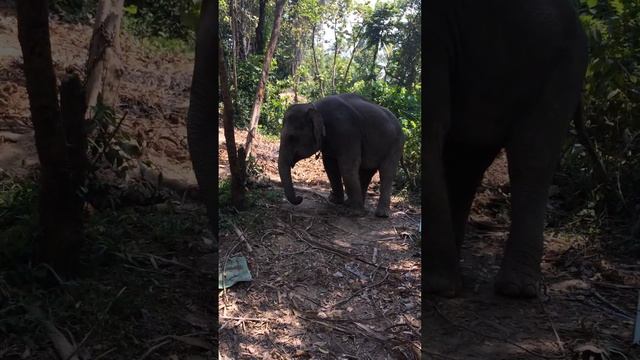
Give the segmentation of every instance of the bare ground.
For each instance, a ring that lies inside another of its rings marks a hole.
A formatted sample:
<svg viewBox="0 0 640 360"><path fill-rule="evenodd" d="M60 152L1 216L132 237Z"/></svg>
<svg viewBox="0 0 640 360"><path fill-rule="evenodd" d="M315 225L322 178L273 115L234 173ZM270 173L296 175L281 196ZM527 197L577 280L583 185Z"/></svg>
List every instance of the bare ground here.
<svg viewBox="0 0 640 360"><path fill-rule="evenodd" d="M260 219L254 226L246 226L239 220L230 219L248 241L251 251L240 238L237 230L224 225L220 231L220 263L230 256L246 256L254 279L251 283L240 283L219 294L220 330L219 335L221 359L281 359L300 358L323 359L417 359L419 355L421 298L420 289L420 250L417 236L420 208L409 204L401 198L393 197L391 218L380 219L373 216L377 198L377 178L369 189L367 205L368 215L361 217L350 216L344 208L329 203L326 199L329 186L319 159L311 158L298 163L292 172L296 188L305 200L297 206L287 203L277 182L277 141L259 138L256 147L257 164L264 169L267 186L273 194L271 201L258 202L246 215ZM223 169L227 162L224 149L224 136L220 133L221 176L225 176ZM237 142L244 143L244 132L236 131Z"/></svg>
<svg viewBox="0 0 640 360"><path fill-rule="evenodd" d="M586 234L586 224L571 224L564 226L548 226L545 232L545 253L543 261L544 288L541 300L513 300L493 295L493 279L499 267L503 245L508 233L508 180L505 157L501 156L494 163L487 173L474 205L467 240L463 249L463 274L465 285L462 296L456 299L426 298L423 325L426 359L639 359L639 348L631 346L633 321L640 283L640 262L636 259L608 254L602 248L601 243L619 240L614 233ZM553 200L549 209L552 215L556 213Z"/></svg>

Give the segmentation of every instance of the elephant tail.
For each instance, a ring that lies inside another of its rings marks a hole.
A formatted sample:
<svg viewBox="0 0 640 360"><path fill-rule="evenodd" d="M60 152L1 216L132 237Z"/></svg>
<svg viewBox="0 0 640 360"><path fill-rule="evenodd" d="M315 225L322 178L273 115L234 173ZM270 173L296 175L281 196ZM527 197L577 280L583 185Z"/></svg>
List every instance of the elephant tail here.
<svg viewBox="0 0 640 360"><path fill-rule="evenodd" d="M579 143L584 146L595 167L595 171L597 179L602 182L606 182L607 178L607 173L605 167L594 146L587 134L584 121L583 108L583 102L580 100L574 115L574 124L578 138Z"/></svg>

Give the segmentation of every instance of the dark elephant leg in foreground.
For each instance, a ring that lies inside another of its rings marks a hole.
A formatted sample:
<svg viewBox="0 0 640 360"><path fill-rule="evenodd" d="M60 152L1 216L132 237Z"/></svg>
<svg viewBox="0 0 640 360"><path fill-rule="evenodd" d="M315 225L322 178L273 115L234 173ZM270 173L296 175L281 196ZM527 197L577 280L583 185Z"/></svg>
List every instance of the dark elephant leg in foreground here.
<svg viewBox="0 0 640 360"><path fill-rule="evenodd" d="M337 161L337 159L324 156L322 157L325 170L331 186L331 192L328 200L333 203L338 204L342 204L344 201L344 194L342 180L340 172Z"/></svg>
<svg viewBox="0 0 640 360"><path fill-rule="evenodd" d="M444 164L447 181L450 204L451 204L451 215L455 240L458 252L458 256L464 239L466 226L471 206L476 193L477 189L481 182L485 171L492 163L499 151L499 147L491 148L478 148L470 146L456 145L450 145L445 150L444 159Z"/></svg>
<svg viewBox="0 0 640 360"><path fill-rule="evenodd" d="M425 57L429 56L437 64L442 64L444 68L425 67L424 79L425 93L432 94L431 101L424 109L424 118L430 120L425 123L425 142L423 147L424 198L423 204L425 241L424 246L424 260L425 292L447 296L455 296L461 288L461 278L459 264L451 220L448 190L445 178L443 158L445 135L450 125L451 117L450 81L446 65L448 56L444 51L445 47L431 42L431 46L427 46ZM437 27L437 17L424 23ZM432 29L432 34L437 34L436 29Z"/></svg>
<svg viewBox="0 0 640 360"><path fill-rule="evenodd" d="M539 100L527 111L523 111L523 117L515 121L506 147L511 187L511 226L500 271L496 279L495 288L497 293L513 297L537 297L541 272L540 266L543 252L543 235L548 193L568 129L569 121L578 104L582 78L581 67L570 62L559 64L555 71L550 70L549 79ZM565 101L558 102L559 97Z"/></svg>

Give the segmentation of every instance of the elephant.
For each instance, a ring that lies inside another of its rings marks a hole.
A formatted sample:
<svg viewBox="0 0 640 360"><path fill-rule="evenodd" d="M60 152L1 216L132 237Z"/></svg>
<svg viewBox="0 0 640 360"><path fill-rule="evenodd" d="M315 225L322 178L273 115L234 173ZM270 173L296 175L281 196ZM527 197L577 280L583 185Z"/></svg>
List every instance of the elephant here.
<svg viewBox="0 0 640 360"><path fill-rule="evenodd" d="M278 170L286 198L291 203L298 206L303 199L295 194L290 171L300 159L308 158L320 150L324 167L332 189L327 200L333 203L346 205L360 214L364 213L364 199L372 177L378 170L380 178L380 195L375 214L379 217L388 217L393 180L400 160L402 156L405 137L399 121L388 109L373 103L356 94L339 94L325 97L313 103L294 104L286 110L280 135L278 162ZM343 182L347 195L347 200L344 199Z"/></svg>
<svg viewBox="0 0 640 360"><path fill-rule="evenodd" d="M187 118L187 135L188 147L200 195L205 205L210 228L213 234L217 234L214 230L214 220L216 213L217 173L217 121L218 115L217 102L217 72L214 65L217 61L215 43L217 36L215 24L217 20L215 5L212 0L203 0L201 7L201 12L196 37L195 62L190 93L190 100Z"/></svg>
<svg viewBox="0 0 640 360"><path fill-rule="evenodd" d="M506 151L511 194L510 227L500 268L495 278L494 289L498 295L520 298L533 298L538 295L543 249L543 234L548 194L572 117L577 130L582 125L581 96L588 59L588 42L576 12L569 0L463 0L437 1L425 1L424 91L425 97L425 142L423 146L425 244L424 249L425 293L448 297L458 296L463 288L459 259L471 205L485 171L501 150Z"/></svg>

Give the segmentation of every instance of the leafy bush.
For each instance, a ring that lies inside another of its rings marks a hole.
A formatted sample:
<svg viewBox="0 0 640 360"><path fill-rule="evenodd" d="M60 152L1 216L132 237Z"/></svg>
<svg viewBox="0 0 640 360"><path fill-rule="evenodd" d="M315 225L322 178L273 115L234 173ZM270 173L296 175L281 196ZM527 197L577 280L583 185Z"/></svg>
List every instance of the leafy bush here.
<svg viewBox="0 0 640 360"><path fill-rule="evenodd" d="M30 181L19 183L10 180L0 183L0 230L0 264L11 266L22 259L28 256L31 247L31 243L36 233L38 220L37 203L38 199L37 190L37 183Z"/></svg>
<svg viewBox="0 0 640 360"><path fill-rule="evenodd" d="M293 102L292 94L287 93L287 90L290 84L289 81L279 80L280 81L271 82L267 85L265 102L261 112L260 129L263 134L272 135L279 135L285 113L287 109Z"/></svg>
<svg viewBox="0 0 640 360"><path fill-rule="evenodd" d="M126 22L135 35L148 37L155 36L167 38L174 38L187 39L194 36L195 23L194 19L199 11L200 4L191 0L125 0Z"/></svg>
<svg viewBox="0 0 640 360"><path fill-rule="evenodd" d="M590 62L587 69L584 98L585 116L590 137L594 139L608 172L607 184L602 186L592 179L593 165L580 146L568 149L562 162L561 184L576 193L581 193L586 196L576 197L583 199L582 203L573 205L609 215L620 214L630 215L640 210L636 208L640 203L640 54L640 4L635 0L614 0L608 1L580 0L580 17L589 38L590 48Z"/></svg>
<svg viewBox="0 0 640 360"><path fill-rule="evenodd" d="M50 0L49 5L51 12L61 17L64 21L75 22L88 23L95 13L97 2L96 0Z"/></svg>

